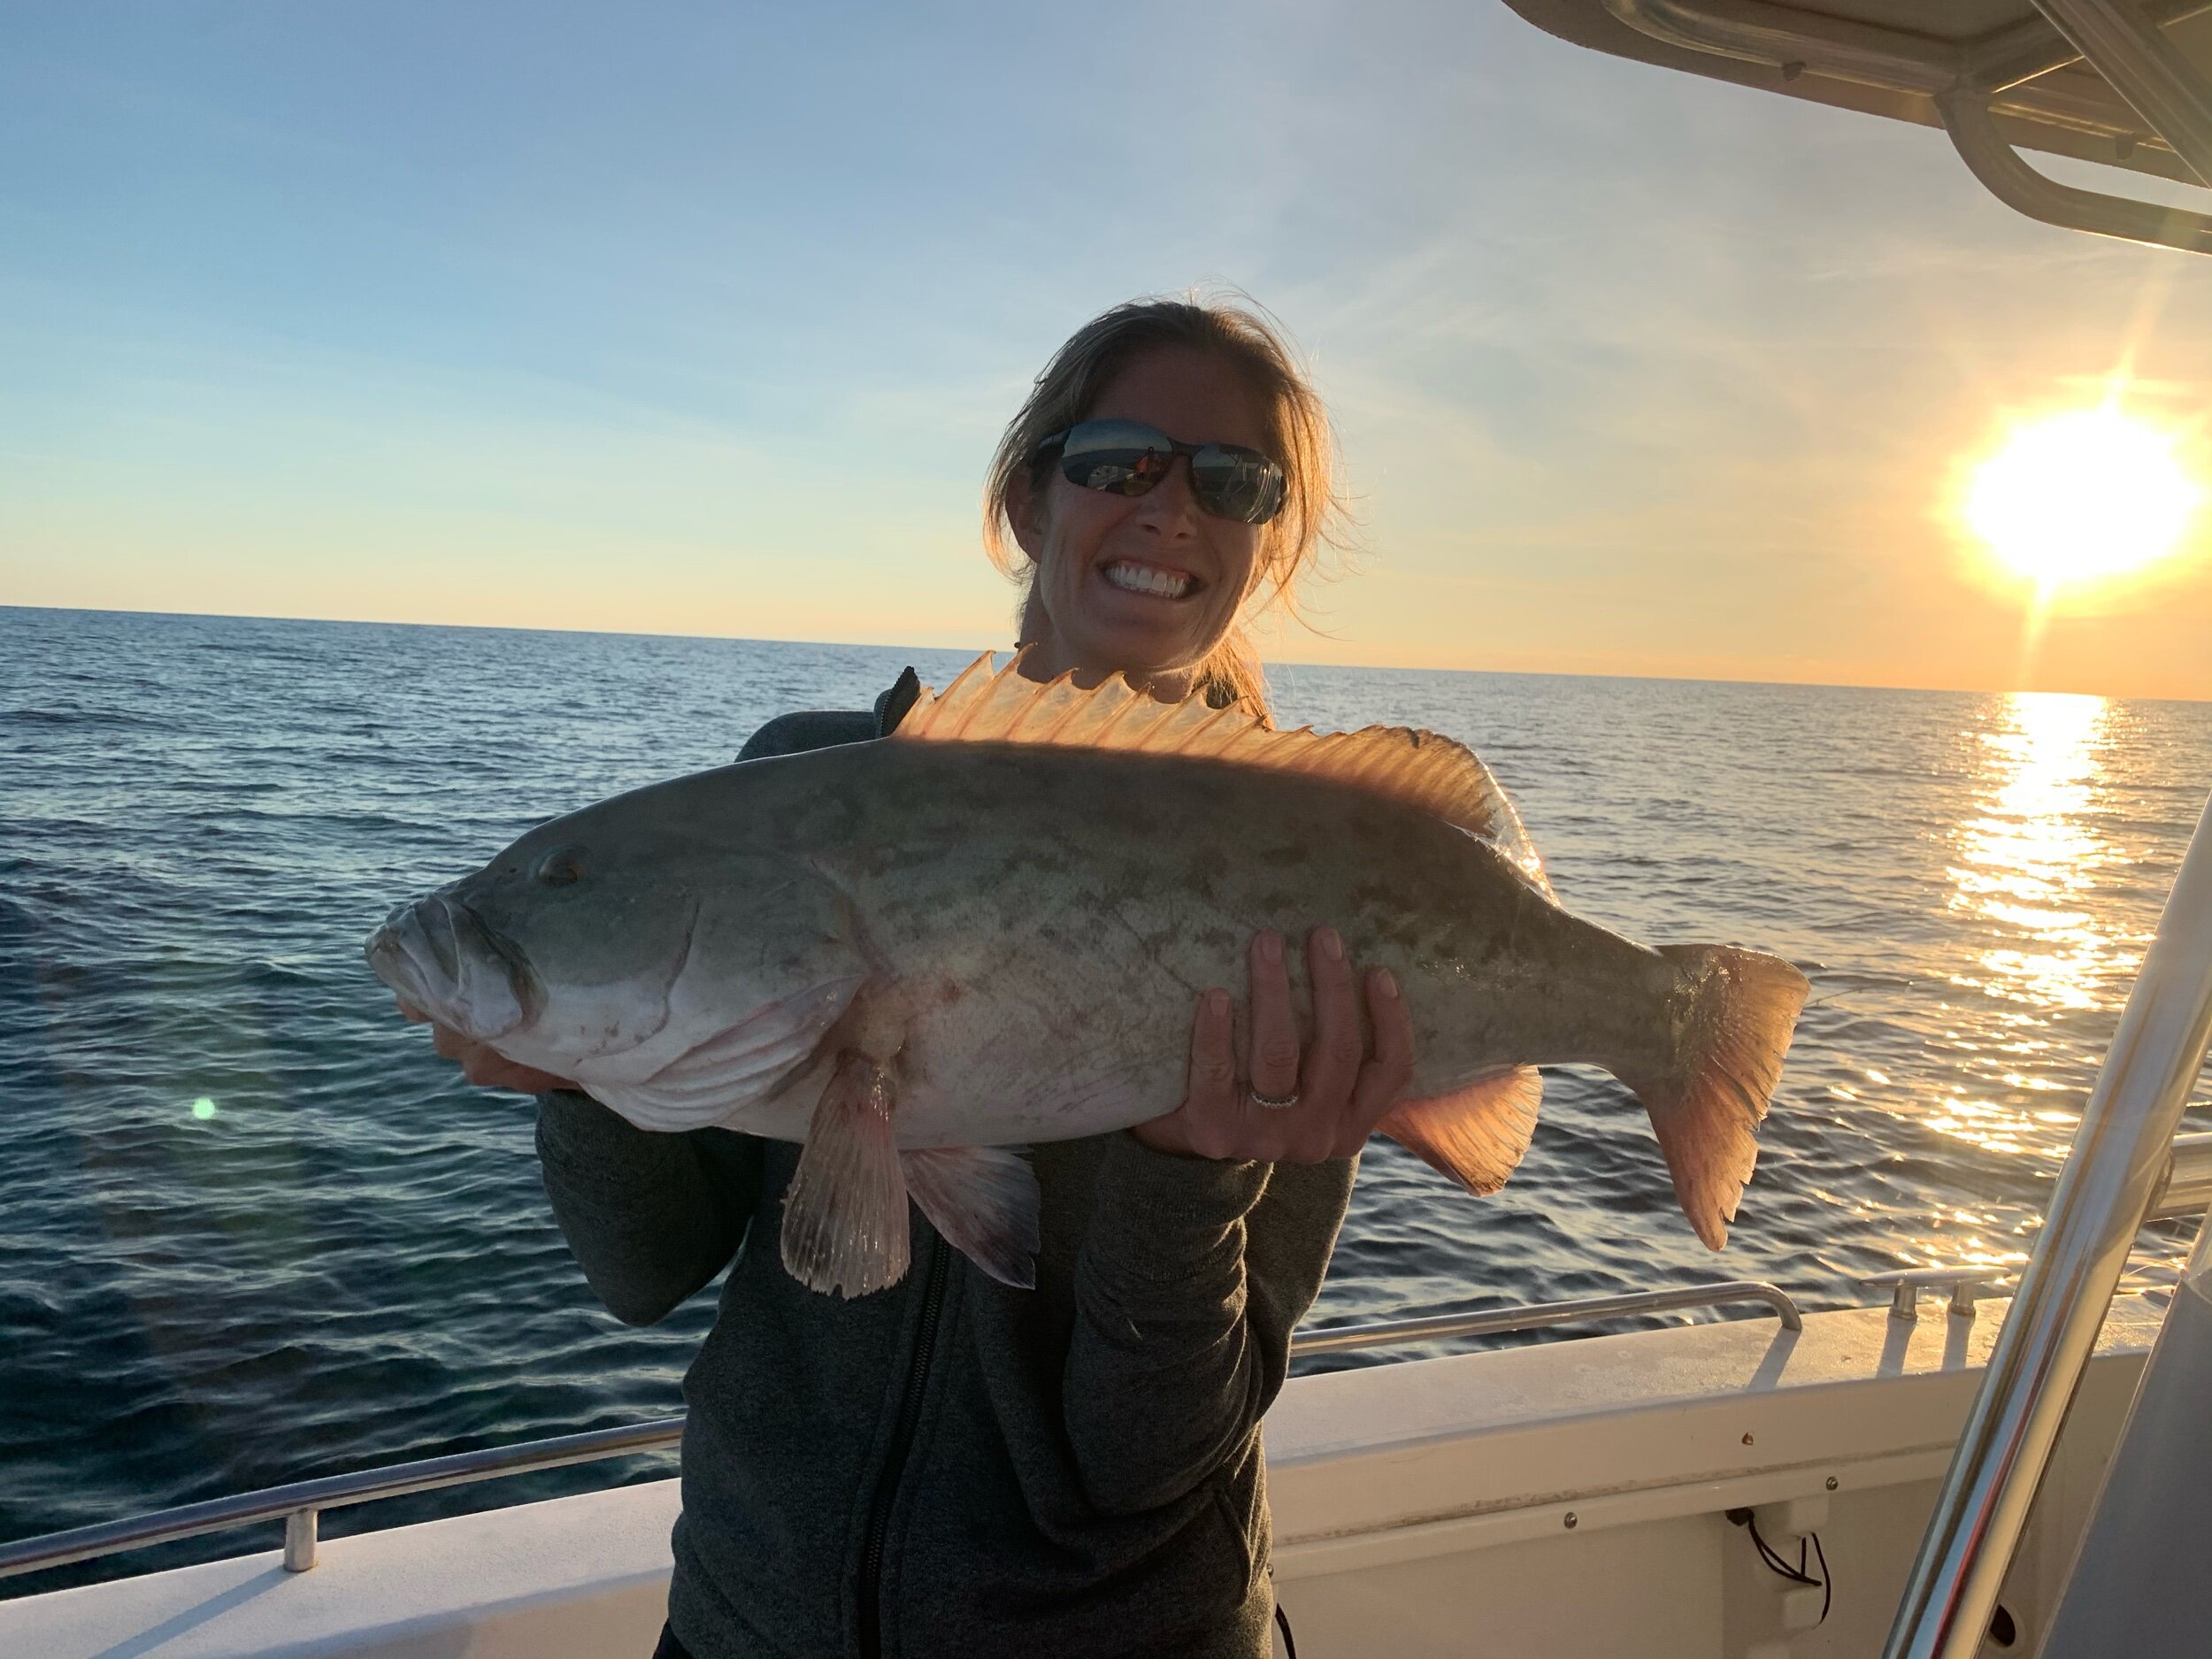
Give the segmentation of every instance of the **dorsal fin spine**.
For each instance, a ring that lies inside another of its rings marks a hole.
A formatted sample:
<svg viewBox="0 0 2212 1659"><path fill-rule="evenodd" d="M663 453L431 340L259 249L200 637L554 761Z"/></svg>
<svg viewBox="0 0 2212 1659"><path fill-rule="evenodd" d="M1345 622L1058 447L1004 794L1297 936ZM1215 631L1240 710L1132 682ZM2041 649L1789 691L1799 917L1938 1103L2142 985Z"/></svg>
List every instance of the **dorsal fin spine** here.
<svg viewBox="0 0 2212 1659"><path fill-rule="evenodd" d="M1352 733L1273 730L1240 706L1215 709L1198 698L1163 703L1117 674L1090 690L1075 686L1071 672L1041 684L1022 675L1023 652L1000 670L987 653L965 668L941 693L923 692L887 741L991 742L1084 748L1213 759L1327 780L1426 811L1490 842L1548 898L1552 892L1514 804L1478 756L1452 740L1428 732L1377 726Z"/></svg>

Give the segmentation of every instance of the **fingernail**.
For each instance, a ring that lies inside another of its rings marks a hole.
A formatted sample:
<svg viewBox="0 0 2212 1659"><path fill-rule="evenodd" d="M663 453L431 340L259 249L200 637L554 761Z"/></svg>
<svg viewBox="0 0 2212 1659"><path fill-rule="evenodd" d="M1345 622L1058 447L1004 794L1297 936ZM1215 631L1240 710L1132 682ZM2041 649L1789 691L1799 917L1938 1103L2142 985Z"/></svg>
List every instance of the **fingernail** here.
<svg viewBox="0 0 2212 1659"><path fill-rule="evenodd" d="M1218 1018L1226 1017L1230 1010L1230 998L1226 990L1216 989L1206 994L1206 1010L1210 1016Z"/></svg>
<svg viewBox="0 0 2212 1659"><path fill-rule="evenodd" d="M1271 964L1281 963L1283 956L1283 941L1279 933L1270 930L1262 933L1259 937L1260 952L1263 960Z"/></svg>
<svg viewBox="0 0 2212 1659"><path fill-rule="evenodd" d="M1325 926L1318 930L1321 947L1325 956L1332 961L1341 961L1344 956L1344 947L1340 936L1333 927Z"/></svg>
<svg viewBox="0 0 2212 1659"><path fill-rule="evenodd" d="M1377 988L1383 996L1394 999L1400 995L1399 988L1394 975L1386 969L1377 970Z"/></svg>

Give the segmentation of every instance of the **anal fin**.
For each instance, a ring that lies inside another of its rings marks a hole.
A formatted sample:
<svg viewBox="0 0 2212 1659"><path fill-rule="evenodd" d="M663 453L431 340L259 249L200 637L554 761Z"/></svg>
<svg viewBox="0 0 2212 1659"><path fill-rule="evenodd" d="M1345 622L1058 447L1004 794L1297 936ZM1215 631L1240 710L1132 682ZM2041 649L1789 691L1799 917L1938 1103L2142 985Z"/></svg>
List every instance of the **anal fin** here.
<svg viewBox="0 0 2212 1659"><path fill-rule="evenodd" d="M1524 1066L1481 1079L1455 1091L1402 1102L1382 1119L1377 1128L1479 1196L1494 1193L1504 1185L1525 1153L1536 1125L1542 1090L1541 1073L1533 1066Z"/></svg>
<svg viewBox="0 0 2212 1659"><path fill-rule="evenodd" d="M993 1148L914 1148L901 1154L907 1187L915 1202L939 1233L992 1279L1016 1288L1033 1289L1040 1237L1038 1185L1026 1160L1009 1149Z"/></svg>
<svg viewBox="0 0 2212 1659"><path fill-rule="evenodd" d="M844 1053L813 1112L799 1164L786 1191L780 1234L780 1253L786 1271L810 1288L853 1299L890 1286L904 1276L910 1263L908 1195L894 1130L892 1086L885 1070L863 1055Z"/></svg>

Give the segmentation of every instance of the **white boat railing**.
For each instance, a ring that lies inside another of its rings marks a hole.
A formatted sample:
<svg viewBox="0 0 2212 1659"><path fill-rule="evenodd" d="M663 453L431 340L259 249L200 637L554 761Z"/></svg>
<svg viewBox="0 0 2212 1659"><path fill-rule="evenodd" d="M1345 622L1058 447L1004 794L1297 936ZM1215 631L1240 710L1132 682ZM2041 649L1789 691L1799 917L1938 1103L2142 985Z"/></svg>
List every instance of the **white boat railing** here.
<svg viewBox="0 0 2212 1659"><path fill-rule="evenodd" d="M470 1451L299 1482L35 1537L0 1547L0 1578L280 1518L285 1522L284 1567L300 1572L316 1565L319 1514L326 1509L528 1472L672 1448L680 1441L685 1419L680 1416L630 1425ZM1756 1301L1770 1308L1788 1332L1802 1329L1799 1308L1780 1286L1760 1281L1732 1281L1319 1330L1294 1337L1292 1357L1424 1341L1455 1336L1496 1334L1580 1321Z"/></svg>

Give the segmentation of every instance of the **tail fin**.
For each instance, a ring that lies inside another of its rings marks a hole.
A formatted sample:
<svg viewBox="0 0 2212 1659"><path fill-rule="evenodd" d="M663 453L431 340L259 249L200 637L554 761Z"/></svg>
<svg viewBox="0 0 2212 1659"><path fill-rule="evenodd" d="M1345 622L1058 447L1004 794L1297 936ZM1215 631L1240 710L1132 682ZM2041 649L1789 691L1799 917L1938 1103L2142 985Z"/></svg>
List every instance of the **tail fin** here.
<svg viewBox="0 0 2212 1659"><path fill-rule="evenodd" d="M1690 1002L1673 1071L1655 1076L1616 1071L1645 1104L1669 1166L1678 1202L1701 1240L1715 1251L1722 1248L1756 1158L1756 1132L1777 1085L1798 1013L1810 989L1800 971L1776 956L1730 947L1694 945L1658 948L1658 954L1678 964L1689 986Z"/></svg>

